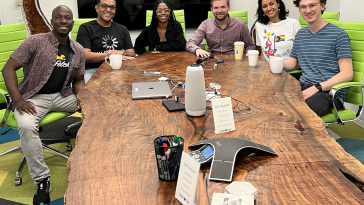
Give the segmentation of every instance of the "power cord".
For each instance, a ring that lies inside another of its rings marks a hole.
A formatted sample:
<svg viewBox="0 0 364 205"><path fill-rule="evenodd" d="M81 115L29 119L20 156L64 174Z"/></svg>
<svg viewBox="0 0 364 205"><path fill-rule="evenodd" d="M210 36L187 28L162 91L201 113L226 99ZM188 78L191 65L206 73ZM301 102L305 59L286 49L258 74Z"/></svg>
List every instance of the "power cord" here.
<svg viewBox="0 0 364 205"><path fill-rule="evenodd" d="M211 203L210 202L208 188L208 182L206 173L207 169L207 168L206 166L203 170L203 178L205 182L205 186L206 192L208 203L210 205Z"/></svg>
<svg viewBox="0 0 364 205"><path fill-rule="evenodd" d="M202 135L201 133L197 131L197 127L196 123L193 118L192 118L186 113L187 118L191 121L194 127L196 133L202 137L200 138L203 138L205 140L209 139L204 136L205 134L205 123L210 114L209 112L208 114L205 118L202 125Z"/></svg>

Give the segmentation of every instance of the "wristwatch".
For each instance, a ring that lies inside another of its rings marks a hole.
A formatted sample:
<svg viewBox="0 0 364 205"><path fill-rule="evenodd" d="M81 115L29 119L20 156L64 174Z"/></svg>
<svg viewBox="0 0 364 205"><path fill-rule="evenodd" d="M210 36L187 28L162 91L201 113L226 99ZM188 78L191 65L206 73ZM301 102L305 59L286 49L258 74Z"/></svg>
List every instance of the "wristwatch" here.
<svg viewBox="0 0 364 205"><path fill-rule="evenodd" d="M320 83L316 83L318 84L315 84L315 87L320 91L318 92L322 92L322 88Z"/></svg>
<svg viewBox="0 0 364 205"><path fill-rule="evenodd" d="M125 53L122 55L126 56L126 52L123 48L122 51Z"/></svg>

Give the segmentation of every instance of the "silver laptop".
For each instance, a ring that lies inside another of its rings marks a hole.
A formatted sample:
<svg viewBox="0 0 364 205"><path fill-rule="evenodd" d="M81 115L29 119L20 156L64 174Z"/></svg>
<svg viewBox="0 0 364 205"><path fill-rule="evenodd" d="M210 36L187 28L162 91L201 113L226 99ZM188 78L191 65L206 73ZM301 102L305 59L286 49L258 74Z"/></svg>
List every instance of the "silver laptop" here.
<svg viewBox="0 0 364 205"><path fill-rule="evenodd" d="M132 99L138 99L157 98L168 98L172 96L171 90L169 86L168 82L140 82L136 83L132 83Z"/></svg>

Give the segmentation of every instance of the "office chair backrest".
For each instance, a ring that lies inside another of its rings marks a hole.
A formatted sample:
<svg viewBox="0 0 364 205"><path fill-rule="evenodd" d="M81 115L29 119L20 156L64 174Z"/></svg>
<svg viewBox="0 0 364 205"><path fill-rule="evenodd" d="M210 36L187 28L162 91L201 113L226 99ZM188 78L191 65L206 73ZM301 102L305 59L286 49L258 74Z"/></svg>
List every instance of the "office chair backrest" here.
<svg viewBox="0 0 364 205"><path fill-rule="evenodd" d="M243 20L246 24L246 25L249 29L248 24L248 11L230 11L229 14L232 18L233 17ZM208 13L208 18L214 18L214 16L212 12L210 10ZM209 48L207 44L207 41L205 45L205 50L207 51Z"/></svg>
<svg viewBox="0 0 364 205"><path fill-rule="evenodd" d="M79 26L84 23L94 20L96 19L74 19L74 25L72 30L71 31L71 38L72 40L76 40L78 31L79 30Z"/></svg>
<svg viewBox="0 0 364 205"><path fill-rule="evenodd" d="M329 23L331 23L333 21L339 21L339 12L327 12L325 11L322 15L323 20ZM299 20L300 24L302 28L308 26L308 24L306 20L301 16L303 15L300 15Z"/></svg>
<svg viewBox="0 0 364 205"><path fill-rule="evenodd" d="M348 34L350 39L352 51L353 63L353 68L354 72L352 82L358 82L362 83L364 74L364 38L363 40L364 32L364 22L358 22L336 21L331 22L331 23L345 30ZM353 86L355 87L350 87L345 97L345 102L357 105L362 106L362 88L357 86Z"/></svg>
<svg viewBox="0 0 364 205"><path fill-rule="evenodd" d="M181 10L173 10L174 13L177 21L181 24L182 27L184 32L184 36L186 37L185 30L185 20L184 11L183 9ZM150 25L152 19L153 11L151 10L147 10L146 13L146 26Z"/></svg>
<svg viewBox="0 0 364 205"><path fill-rule="evenodd" d="M2 70L6 62L8 61L9 57L14 50L27 38L27 33L24 22L19 22L21 23L8 24L4 25L0 25L0 71ZM0 89L7 90L2 74L0 74ZM23 78L23 67L16 72L17 73L18 81L19 83ZM0 103L5 102L2 96L0 98Z"/></svg>

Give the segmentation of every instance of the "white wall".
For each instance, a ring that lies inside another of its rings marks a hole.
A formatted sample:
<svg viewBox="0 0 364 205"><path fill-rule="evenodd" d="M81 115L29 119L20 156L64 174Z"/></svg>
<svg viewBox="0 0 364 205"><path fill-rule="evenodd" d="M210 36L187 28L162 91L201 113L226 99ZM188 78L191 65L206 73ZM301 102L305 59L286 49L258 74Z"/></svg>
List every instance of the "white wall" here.
<svg viewBox="0 0 364 205"><path fill-rule="evenodd" d="M364 1L362 0L341 0L340 3L340 20L343 21L352 21L363 22L364 20L364 15L363 11Z"/></svg>

